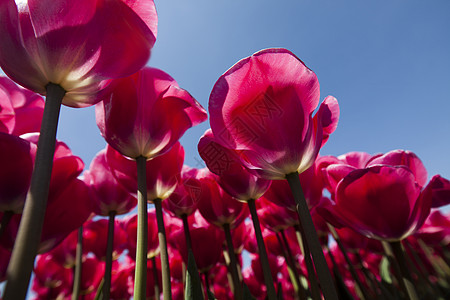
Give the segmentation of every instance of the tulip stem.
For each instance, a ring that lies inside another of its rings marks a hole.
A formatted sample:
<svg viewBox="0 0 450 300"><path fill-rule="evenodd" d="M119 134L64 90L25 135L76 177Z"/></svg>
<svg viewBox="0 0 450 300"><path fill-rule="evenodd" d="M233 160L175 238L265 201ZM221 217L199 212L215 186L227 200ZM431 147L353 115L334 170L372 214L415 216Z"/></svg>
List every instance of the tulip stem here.
<svg viewBox="0 0 450 300"><path fill-rule="evenodd" d="M301 186L298 172L285 175L289 184L296 203L296 207L300 223L304 233L306 241L310 249L319 280L322 287L322 292L326 300L337 300L338 298L331 274L327 264L315 229L303 191Z"/></svg>
<svg viewBox="0 0 450 300"><path fill-rule="evenodd" d="M171 300L172 298L171 290L170 273L169 260L167 248L167 241L162 209L162 200L158 198L153 201L155 208L157 220L159 242L161 263L162 278L163 298L165 300Z"/></svg>
<svg viewBox="0 0 450 300"><path fill-rule="evenodd" d="M261 230L260 225L259 219L257 213L254 199L250 199L247 201L252 219L256 237L258 248L260 261L263 273L265 283L267 290L267 296L268 300L273 300L277 299L272 276L269 264L268 257Z"/></svg>
<svg viewBox="0 0 450 300"><path fill-rule="evenodd" d="M404 292L407 299L412 300L419 300L411 278L404 255L404 252L400 241L394 241L388 243L392 251L389 255L393 255L394 259L394 262L398 263L398 269L401 276L399 279L399 283Z"/></svg>
<svg viewBox="0 0 450 300"><path fill-rule="evenodd" d="M78 236L76 250L75 266L74 277L73 287L72 300L79 300L81 282L82 266L82 256L83 226L80 226L78 230Z"/></svg>
<svg viewBox="0 0 450 300"><path fill-rule="evenodd" d="M299 299L303 300L307 299L306 292L303 287L300 281L300 275L297 268L293 255L288 243L284 230L280 230L279 234L276 234L278 241L280 245L283 250L284 255L287 262L289 274L293 285Z"/></svg>
<svg viewBox="0 0 450 300"><path fill-rule="evenodd" d="M160 299L160 290L159 286L158 273L157 267L156 256L154 256L150 259L152 260L152 264L154 283L154 296L156 300Z"/></svg>
<svg viewBox="0 0 450 300"><path fill-rule="evenodd" d="M46 208L53 163L53 159L55 148L57 127L62 100L65 94L65 90L61 86L51 83L46 86L46 99L34 167L29 190L26 199L22 217L12 255L7 271L7 282L5 288L3 300L18 300L25 299L27 292L30 278L33 268L35 257L37 253L42 231Z"/></svg>
<svg viewBox="0 0 450 300"><path fill-rule="evenodd" d="M114 238L114 232L115 218L116 212L114 211L110 211L109 214L108 230L107 245L105 261L104 282L103 291L104 299L109 299L110 296L111 282L112 258Z"/></svg>
<svg viewBox="0 0 450 300"><path fill-rule="evenodd" d="M11 219L14 214L14 212L12 211L5 211L3 214L0 227L0 238L1 238L3 234L6 230Z"/></svg>
<svg viewBox="0 0 450 300"><path fill-rule="evenodd" d="M313 300L321 300L321 297L319 285L314 267L311 257L311 253L308 246L306 242L305 236L302 229L300 225L295 226L297 237L297 239L303 254L305 264L307 268L308 276L309 281L311 290L311 295Z"/></svg>
<svg viewBox="0 0 450 300"><path fill-rule="evenodd" d="M237 261L232 238L230 226L229 224L224 224L223 227L225 234L227 246L227 250L229 258L229 270L231 275L233 286L233 292L236 300L242 300L243 298L243 292L242 285L239 279L239 276L237 268Z"/></svg>
<svg viewBox="0 0 450 300"><path fill-rule="evenodd" d="M135 271L134 299L146 299L146 288L147 266L147 251L148 230L147 197L146 174L146 158L142 156L136 157L137 169L138 193L138 210L137 215L138 219L137 230L136 264Z"/></svg>
<svg viewBox="0 0 450 300"><path fill-rule="evenodd" d="M188 219L187 215L185 214L184 213L181 217L181 218L183 222L183 228L186 241L187 251L188 253L190 249L192 252L192 241L189 228Z"/></svg>
<svg viewBox="0 0 450 300"><path fill-rule="evenodd" d="M339 248L344 257L345 260L349 268L349 270L352 276L355 281L355 288L357 291L362 300L366 299L370 299L365 288L362 284L362 283L354 267L354 264L351 262L346 250L340 239L340 238L335 229L332 225L328 224L327 224L329 229Z"/></svg>

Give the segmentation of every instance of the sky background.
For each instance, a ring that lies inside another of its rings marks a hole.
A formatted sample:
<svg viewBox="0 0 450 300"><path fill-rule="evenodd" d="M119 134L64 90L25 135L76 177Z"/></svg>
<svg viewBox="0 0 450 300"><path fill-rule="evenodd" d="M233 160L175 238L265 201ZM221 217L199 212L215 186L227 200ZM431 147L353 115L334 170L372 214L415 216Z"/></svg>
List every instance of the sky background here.
<svg viewBox="0 0 450 300"><path fill-rule="evenodd" d="M289 49L317 74L321 89L321 102L328 94L338 98L341 113L338 127L321 151L321 155L339 155L352 151L364 151L372 154L398 149L412 150L421 158L430 176L438 174L450 179L450 1L315 1L311 0L281 1L249 0L242 1L180 0L156 0L156 5L159 18L158 37L148 65L162 69L175 78L181 87L187 90L207 109L210 91L219 76L239 60L265 48L280 47ZM106 145L96 125L93 107L80 109L63 107L57 137L66 142L84 161L88 167L93 157ZM197 142L209 125L208 121L187 131L181 140L186 152L185 164L199 168L204 166L197 152Z"/></svg>

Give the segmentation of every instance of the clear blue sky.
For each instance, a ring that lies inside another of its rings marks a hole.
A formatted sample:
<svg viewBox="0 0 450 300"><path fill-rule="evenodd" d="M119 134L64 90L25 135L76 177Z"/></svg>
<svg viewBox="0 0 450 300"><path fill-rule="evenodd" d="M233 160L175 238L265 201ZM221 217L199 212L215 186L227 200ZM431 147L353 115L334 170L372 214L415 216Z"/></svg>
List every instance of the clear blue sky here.
<svg viewBox="0 0 450 300"><path fill-rule="evenodd" d="M338 155L351 151L365 151L371 153L385 152L395 149L405 149L413 151L421 158L428 170L430 179L436 173L450 179L450 1L329 1L303 0L279 1L247 0L243 1L179 0L155 0L160 21L158 36L149 65L163 69L176 79L181 87L185 88L207 109L209 94L217 78L239 60L263 48L282 47L289 49L305 62L318 76L321 88L321 99L328 95L334 95L339 101L341 112L338 128L321 151L321 155ZM106 145L95 124L93 108L73 109L64 107L61 116L58 137L68 143L76 155L80 155L88 167L93 156ZM186 165L202 167L197 151L197 141L210 124L206 122L187 132L181 141L186 150Z"/></svg>

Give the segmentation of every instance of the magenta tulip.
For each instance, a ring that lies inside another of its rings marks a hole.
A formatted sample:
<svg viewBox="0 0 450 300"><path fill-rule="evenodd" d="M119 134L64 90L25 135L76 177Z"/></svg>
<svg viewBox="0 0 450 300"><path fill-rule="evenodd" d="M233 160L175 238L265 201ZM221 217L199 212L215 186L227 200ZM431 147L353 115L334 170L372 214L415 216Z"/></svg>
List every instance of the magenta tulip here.
<svg viewBox="0 0 450 300"><path fill-rule="evenodd" d="M189 167L185 165L182 170L180 180L173 193L163 202L163 206L166 212L167 212L174 216L181 218L184 216L182 215L188 216L194 213L197 209L197 208L202 192L203 194L201 182L199 178L199 170L194 168Z"/></svg>
<svg viewBox="0 0 450 300"><path fill-rule="evenodd" d="M222 247L224 241L224 237L217 227L212 225L202 227L190 227L190 232L192 240L192 249L199 272L206 272L218 263L222 255L223 250ZM188 252L186 240L182 229L172 234L172 236L183 259L186 265L188 261ZM207 241L207 246L205 246L205 241Z"/></svg>
<svg viewBox="0 0 450 300"><path fill-rule="evenodd" d="M0 165L2 166L0 169L0 211L12 213L22 213L31 178L36 150L36 145L19 137L5 133L0 132Z"/></svg>
<svg viewBox="0 0 450 300"><path fill-rule="evenodd" d="M216 175L216 179L220 186L230 195L240 201L246 201L250 199L257 199L261 197L270 185L271 181L257 177L249 172L242 164L239 160L238 154L233 150L225 148L215 140L214 136L211 130L209 128L200 139L198 145L198 150L200 155L205 162L209 170Z"/></svg>
<svg viewBox="0 0 450 300"><path fill-rule="evenodd" d="M335 205L328 204L319 209L325 219L337 227L344 225L367 237L390 241L398 241L417 231L424 222L430 212L431 200L431 193L429 189L422 191L420 186L416 181L415 175L409 168L402 166L375 165L364 169L359 169L351 172L338 184L336 192L336 200Z"/></svg>
<svg viewBox="0 0 450 300"><path fill-rule="evenodd" d="M174 190L178 182L178 178L181 172L183 165L185 153L184 149L178 141L167 153L146 161L147 200L151 202L156 199L164 200L170 196ZM136 194L137 188L137 169L136 162L125 157L108 145L106 153L107 161L114 176L120 184L124 186L129 193Z"/></svg>
<svg viewBox="0 0 450 300"><path fill-rule="evenodd" d="M206 120L207 115L204 109L188 92L178 87L176 81L166 73L158 69L152 68L145 68L140 71L126 78L115 80L108 89L108 93L104 96L103 101L96 106L96 119L102 135L110 146L114 148L123 155L132 158L136 158L142 156L149 159L165 153L174 145L187 129Z"/></svg>
<svg viewBox="0 0 450 300"><path fill-rule="evenodd" d="M109 216L111 211L118 215L127 213L137 205L137 199L125 190L125 188L120 185L114 177L106 160L106 148L98 153L91 163L89 170L84 172L84 180L90 187L90 195L93 202L94 212L98 215L105 216Z"/></svg>
<svg viewBox="0 0 450 300"><path fill-rule="evenodd" d="M436 175L431 178L429 185L432 191L432 198L433 196L432 204L432 208L439 208L450 204L450 182L449 180L444 178L439 175Z"/></svg>
<svg viewBox="0 0 450 300"><path fill-rule="evenodd" d="M319 85L316 75L304 65L302 61L289 51L284 49L267 49L258 52L240 61L219 78L210 94L209 107L211 128L217 142L230 149L238 150L242 163L249 169L259 176L271 179L285 179L286 175L296 172L302 172L312 165L321 147L336 127L339 113L338 105L336 99L330 96L325 99L318 112L313 119L312 115L319 102Z"/></svg>
<svg viewBox="0 0 450 300"><path fill-rule="evenodd" d="M0 27L0 65L8 76L21 85L41 94L46 94L46 86L51 83L61 86L66 92L63 104L75 107L81 107L95 104L99 99L95 98L96 93L107 85L110 79L130 75L145 65L156 38L157 16L153 1L137 0L91 1L73 2L60 0L54 1L25 1L1 0L0 5L0 14L2 21Z"/></svg>
<svg viewBox="0 0 450 300"><path fill-rule="evenodd" d="M159 247L158 236L158 230L157 226L155 210L151 208L148 212L148 229L147 252L147 258L152 258L158 255L160 251ZM137 240L137 215L135 214L129 216L122 220L122 224L127 236L126 246L129 251L129 256L134 259L135 259Z"/></svg>
<svg viewBox="0 0 450 300"><path fill-rule="evenodd" d="M380 164L386 165L397 166L404 166L409 168L414 175L416 180L420 187L424 187L427 182L427 171L425 167L421 161L416 154L410 151L406 150L394 150L386 153L386 154L374 157L368 162L367 167Z"/></svg>
<svg viewBox="0 0 450 300"><path fill-rule="evenodd" d="M95 221L87 221L83 227L83 245L86 252L92 252L96 256L98 260L105 260L105 256L107 252L108 223L108 219L100 219ZM114 231L113 250L112 255L113 259L118 259L121 254L125 249L125 244L127 240L127 234L123 228L118 220L114 220Z"/></svg>
<svg viewBox="0 0 450 300"><path fill-rule="evenodd" d="M35 276L31 288L36 294L38 299L63 299L69 296L71 291L71 284L73 276L72 274L72 270L64 267L54 260L52 256L47 254L37 256L36 264L34 271Z"/></svg>
<svg viewBox="0 0 450 300"><path fill-rule="evenodd" d="M232 229L234 228L244 221L249 215L248 206L234 198L224 191L215 180L211 173L203 173L200 179L201 185L201 190L197 207L202 216L210 223L222 228L226 223Z"/></svg>
<svg viewBox="0 0 450 300"><path fill-rule="evenodd" d="M13 81L5 77L0 77L0 132L5 132L16 135L32 132L39 132L44 108L44 99L38 95L30 91L17 86Z"/></svg>

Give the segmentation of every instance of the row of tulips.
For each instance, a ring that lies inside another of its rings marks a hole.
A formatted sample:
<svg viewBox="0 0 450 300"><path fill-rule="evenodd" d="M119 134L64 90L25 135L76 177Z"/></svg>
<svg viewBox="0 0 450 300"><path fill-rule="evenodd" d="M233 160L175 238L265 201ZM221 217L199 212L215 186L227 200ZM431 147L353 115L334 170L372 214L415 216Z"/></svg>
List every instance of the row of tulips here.
<svg viewBox="0 0 450 300"><path fill-rule="evenodd" d="M24 299L37 253L45 253L38 257L32 286L37 298L133 299L164 298L282 299L397 298L448 297L448 222L437 211L430 215L430 210L448 204L450 183L437 175L427 184L427 171L414 153L400 150L373 156L363 153L350 153L341 157L318 157L319 152L337 126L339 115L338 101L330 95L320 104L319 82L314 72L288 50L279 48L262 50L238 62L221 76L212 89L208 106L211 127L198 142L198 150L208 169L199 170L184 166L184 150L178 141L185 131L207 119L207 111L168 74L158 69L145 66L156 38L157 16L153 0L81 1L24 1L0 0L0 65L9 78L32 91L21 89L4 77L1 82L0 141L2 145L1 211L2 278L7 279L3 299ZM95 105L97 125L108 146L98 154L80 178L85 164L62 142L55 139L61 103L75 108ZM419 233L430 228L436 229L437 244L426 243ZM251 268L242 270L242 248L252 253ZM136 206L138 214L117 220L116 215L126 214ZM45 106L42 99L30 91L46 95ZM331 234L336 244L327 242ZM148 210L148 203L154 204L154 210ZM387 258L380 254L380 244Z"/></svg>

